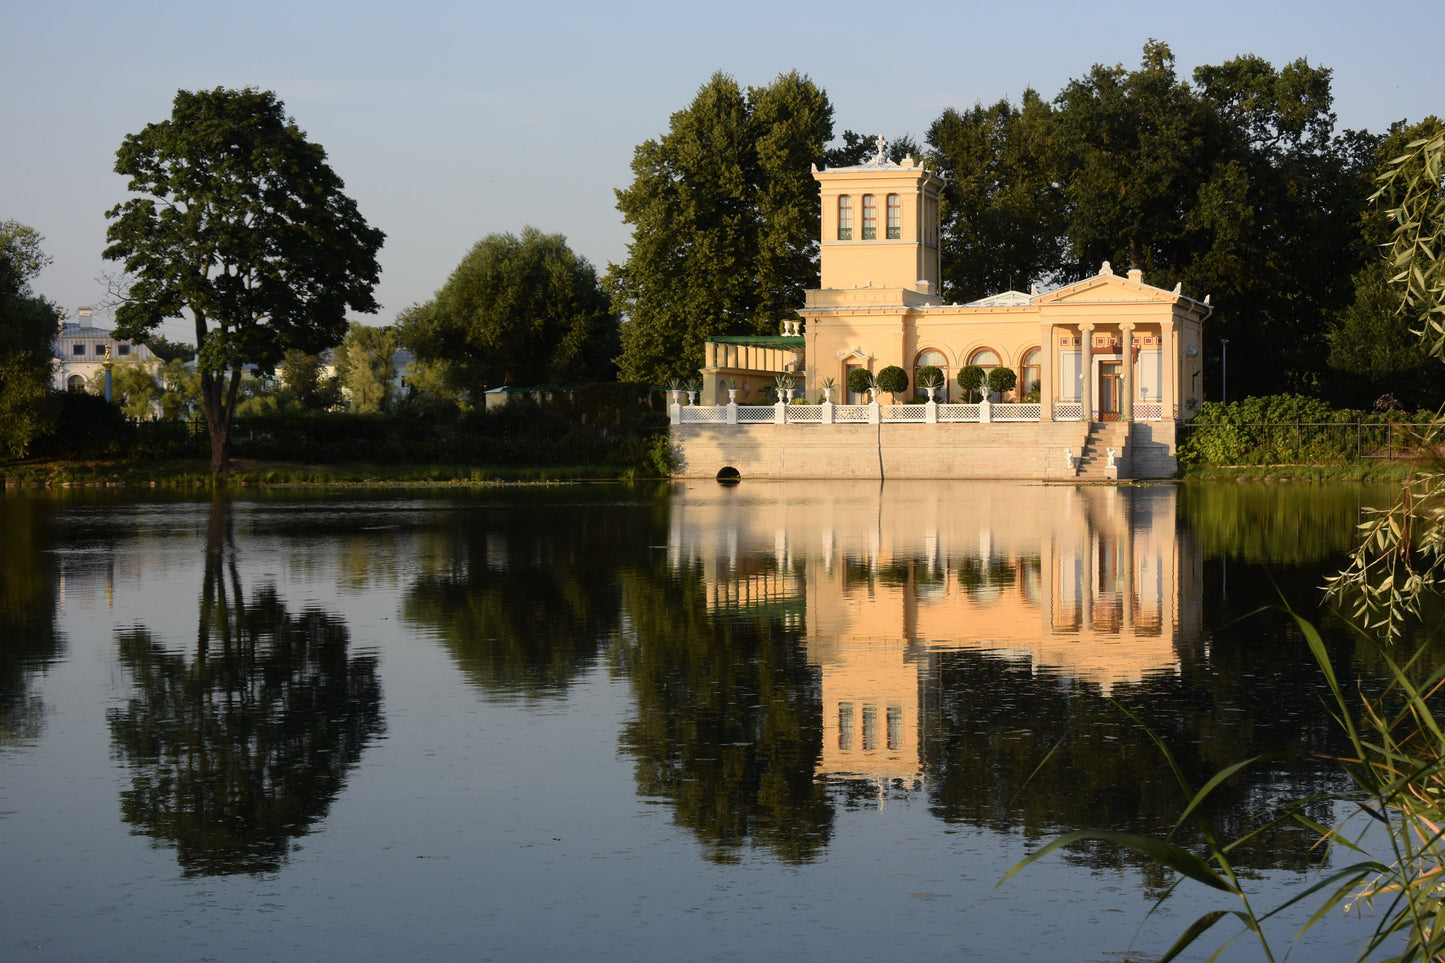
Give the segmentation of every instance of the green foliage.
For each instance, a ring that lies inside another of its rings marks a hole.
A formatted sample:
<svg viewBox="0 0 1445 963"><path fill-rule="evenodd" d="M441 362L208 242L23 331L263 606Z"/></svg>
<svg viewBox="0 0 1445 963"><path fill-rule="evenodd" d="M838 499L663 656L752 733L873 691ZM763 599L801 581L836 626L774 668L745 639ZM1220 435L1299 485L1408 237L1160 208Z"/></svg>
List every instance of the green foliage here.
<svg viewBox="0 0 1445 963"><path fill-rule="evenodd" d="M927 138L937 162L949 172L943 189L940 230L943 253L943 295L946 300L964 303L1060 274L1067 251L1065 240L1066 214L1062 185L1052 173L1057 161L1051 152L1051 108L1032 89L1025 91L1019 108L1004 99L989 107L978 104L963 113L949 107L930 128Z"/></svg>
<svg viewBox="0 0 1445 963"><path fill-rule="evenodd" d="M956 376L957 383L965 392L965 398L969 403L978 402L980 389L985 384L986 374L983 368L977 365L966 365L960 368Z"/></svg>
<svg viewBox="0 0 1445 963"><path fill-rule="evenodd" d="M41 249L42 236L30 227L11 220L0 221L0 458L22 458L28 453L34 441L54 425L55 410L50 398L51 343L60 322L60 311L46 299L32 295L30 282L51 260Z"/></svg>
<svg viewBox="0 0 1445 963"><path fill-rule="evenodd" d="M889 365L877 372L875 381L878 389L893 395L896 402L896 395L907 391L909 383L907 372L899 366Z"/></svg>
<svg viewBox="0 0 1445 963"><path fill-rule="evenodd" d="M1376 137L1362 132L1334 133L1329 70L1298 60L1278 68L1252 54L1197 68L1191 83L1177 75L1173 53L1165 43L1150 40L1137 67L1095 65L1085 76L1070 81L1050 103L1026 90L1018 107L1009 102L944 113L928 132L933 162L950 174L943 195L944 296L963 302L1011 288L1028 290L1030 282L1065 283L1093 274L1104 260L1141 269L1147 282L1167 289L1179 282L1190 297L1211 296L1215 307L1205 345L1210 366L1218 365L1219 338L1231 339L1230 396L1318 388L1324 366L1327 324L1352 298L1349 276L1360 268L1358 217L1368 194Z"/></svg>
<svg viewBox="0 0 1445 963"><path fill-rule="evenodd" d="M942 370L935 366L927 365L916 369L916 386L924 389L934 388L932 389L943 388L945 379Z"/></svg>
<svg viewBox="0 0 1445 963"><path fill-rule="evenodd" d="M617 191L618 207L634 231L625 263L611 267L607 280L614 310L622 317L620 372L625 379L662 384L675 377L691 377L703 364L703 344L710 335L774 333L780 319L795 317L805 289L816 286L820 196L809 167L824 160L824 149L832 134L832 108L823 90L796 72L780 75L770 86L743 91L729 75L715 74L686 108L671 115L668 133L635 148L632 186Z"/></svg>
<svg viewBox="0 0 1445 963"><path fill-rule="evenodd" d="M1371 413L1352 409L1335 409L1323 400L1294 395L1272 395L1226 403L1206 402L1188 425L1177 449L1180 467L1258 465L1337 464L1393 446L1419 447L1419 442L1408 429L1396 427L1391 423L1424 424L1434 418L1430 412Z"/></svg>
<svg viewBox="0 0 1445 963"><path fill-rule="evenodd" d="M661 434L652 438L647 446L646 467L657 477L665 478L670 477L679 470L681 464L680 451L667 434Z"/></svg>
<svg viewBox="0 0 1445 963"><path fill-rule="evenodd" d="M352 323L346 337L332 355L342 396L349 409L360 412L376 412L390 409L396 372L394 359L398 342L397 332L392 327L378 328Z"/></svg>
<svg viewBox="0 0 1445 963"><path fill-rule="evenodd" d="M116 336L142 342L163 321L189 314L195 326L202 394L212 442L212 469L219 472L228 468L230 427L243 365L251 363L269 372L290 348L316 353L339 342L346 329L346 311L375 312L373 290L380 276L376 256L385 235L367 225L319 146L308 141L271 92L221 89L176 93L171 118L127 136L117 152L116 172L126 176L132 197L108 211L106 258L123 262L128 282L117 309Z"/></svg>
<svg viewBox="0 0 1445 963"><path fill-rule="evenodd" d="M1445 361L1445 254L1441 250L1445 234L1445 132L1436 120L1434 134L1411 141L1400 156L1392 158L1379 178L1380 188L1374 197L1389 205L1389 219L1395 226L1390 242L1390 264L1396 272L1391 279L1402 286L1402 310L1420 323L1421 335L1432 357Z"/></svg>
<svg viewBox="0 0 1445 963"><path fill-rule="evenodd" d="M185 342L172 342L162 335L155 335L148 338L144 343L150 350L162 363L178 360L189 362L195 359L197 353L194 346Z"/></svg>
<svg viewBox="0 0 1445 963"><path fill-rule="evenodd" d="M1427 347L1410 327L1411 322L1399 313L1400 297L1390 282L1391 268L1382 260L1363 269L1354 278L1355 299L1337 318L1327 333L1330 347L1328 362L1332 373L1326 387L1333 401L1368 408L1386 392L1407 408L1437 407L1445 397L1439 361L1429 356Z"/></svg>
<svg viewBox="0 0 1445 963"><path fill-rule="evenodd" d="M853 394L861 394L874 390L877 386L873 374L866 369L859 367L849 370L846 380L847 391Z"/></svg>
<svg viewBox="0 0 1445 963"><path fill-rule="evenodd" d="M987 385L990 391L1000 394L1013 390L1017 383L1017 376L1013 369L1000 366L989 370L987 377Z"/></svg>
<svg viewBox="0 0 1445 963"><path fill-rule="evenodd" d="M126 362L113 365L112 373L112 396L115 403L120 406L122 413L131 421L146 421L154 419L159 413L159 405L163 389L157 377L157 364L141 362Z"/></svg>
<svg viewBox="0 0 1445 963"><path fill-rule="evenodd" d="M431 301L404 310L398 318L400 341L424 364L444 366L440 380L453 391L468 393L477 404L484 389L506 385L574 384L606 379L612 376L611 359L617 349L617 322L591 263L571 250L562 234L546 234L527 226L519 236L508 233L487 235L470 250Z"/></svg>
<svg viewBox="0 0 1445 963"><path fill-rule="evenodd" d="M1370 512L1360 526L1360 542L1345 569L1328 584L1331 598L1351 603L1354 616L1389 639L1398 636L1405 619L1419 615L1422 597L1438 590L1445 578L1445 466L1441 465L1440 449L1445 440L1445 414L1436 413L1420 440L1421 449L1432 454L1406 481L1392 507ZM1421 337L1431 356L1445 361L1445 303L1445 274L1439 253L1445 246L1445 190L1441 184L1445 166L1445 132L1411 142L1404 153L1393 159L1379 179L1382 188L1376 197L1390 204L1388 218L1396 225L1391 244L1392 264L1404 314L1419 320Z"/></svg>
<svg viewBox="0 0 1445 963"><path fill-rule="evenodd" d="M161 420L170 422L189 419L195 416L201 403L200 390L200 375L178 357L162 364L157 375L163 391L159 400Z"/></svg>
<svg viewBox="0 0 1445 963"><path fill-rule="evenodd" d="M341 403L341 382L335 375L323 376L321 359L316 355L293 349L286 351L278 371L282 385L294 399L296 405L306 411L323 411L333 409Z"/></svg>

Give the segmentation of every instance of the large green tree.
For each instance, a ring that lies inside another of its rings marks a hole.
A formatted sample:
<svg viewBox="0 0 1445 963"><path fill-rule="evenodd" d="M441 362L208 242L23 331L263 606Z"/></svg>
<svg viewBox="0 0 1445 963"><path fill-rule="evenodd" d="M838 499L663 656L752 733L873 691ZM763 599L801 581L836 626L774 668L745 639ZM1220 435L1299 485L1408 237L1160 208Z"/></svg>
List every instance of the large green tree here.
<svg viewBox="0 0 1445 963"><path fill-rule="evenodd" d="M1051 280L1060 275L1065 263L1065 206L1062 186L1054 175L1050 133L1051 107L1032 90L1025 90L1020 107L1004 99L988 107L978 104L966 112L949 109L929 128L928 137L934 159L947 175L943 190L940 231L943 250L943 297L962 304L1012 288L1027 288L1031 282Z"/></svg>
<svg viewBox="0 0 1445 963"><path fill-rule="evenodd" d="M623 379L655 382L693 377L703 362L703 344L709 335L776 333L780 319L794 317L806 289L817 284L820 195L809 169L825 160L825 148L832 135L832 108L824 92L805 76L793 72L779 76L770 86L743 91L733 78L718 72L703 86L688 107L672 115L668 133L635 148L632 186L617 192L619 209L634 231L625 263L611 266L608 281L616 311L624 318L620 367Z"/></svg>
<svg viewBox="0 0 1445 963"><path fill-rule="evenodd" d="M1349 279L1361 260L1356 220L1368 194L1375 138L1361 132L1334 133L1329 70L1298 60L1277 69L1253 54L1195 70L1192 84L1179 76L1168 44L1150 40L1137 67L1095 65L1086 76L1070 81L1049 105L1026 91L1021 108L1005 102L967 112L948 111L929 129L934 161L951 176L945 188L942 229L945 295L962 302L1034 281L1067 282L1096 273L1102 261L1141 269L1147 282L1168 288L1179 282L1196 299L1210 293L1216 307L1206 344L1211 366L1218 366L1221 338L1230 339L1230 394L1317 390L1325 364L1327 323L1353 297Z"/></svg>
<svg viewBox="0 0 1445 963"><path fill-rule="evenodd" d="M1358 223L1370 193L1376 137L1364 132L1335 133L1330 70L1298 59L1277 69L1257 56L1248 55L1194 71L1195 87L1218 132L1209 175L1189 213L1193 249L1181 275L1187 289L1212 292L1219 308L1211 322L1212 336L1205 344L1210 354L1224 337L1240 348L1229 357L1230 396L1288 391L1318 393L1329 349L1326 337L1330 319L1354 297L1350 278L1362 261Z"/></svg>
<svg viewBox="0 0 1445 963"><path fill-rule="evenodd" d="M33 228L12 220L0 221L0 457L24 457L34 439L46 430L54 418L48 401L52 352L51 348L60 320L60 311L47 300L34 294L30 282L51 261L42 248L43 237Z"/></svg>
<svg viewBox="0 0 1445 963"><path fill-rule="evenodd" d="M509 233L492 234L477 242L431 301L409 308L398 317L400 341L424 364L446 366L451 384L473 394L502 384L571 384L610 379L617 342L617 323L592 264L569 249L564 236L526 227L519 236Z"/></svg>
<svg viewBox="0 0 1445 963"><path fill-rule="evenodd" d="M244 365L270 371L290 347L315 353L339 342L347 329L346 311L375 312L373 289L380 276L376 256L385 236L365 222L320 147L308 140L272 92L219 89L176 93L171 118L127 136L117 153L116 172L126 176L133 196L110 210L105 257L123 262L128 282L117 308L117 336L140 341L166 319L189 315L195 326L201 384L215 472L228 468L231 424Z"/></svg>

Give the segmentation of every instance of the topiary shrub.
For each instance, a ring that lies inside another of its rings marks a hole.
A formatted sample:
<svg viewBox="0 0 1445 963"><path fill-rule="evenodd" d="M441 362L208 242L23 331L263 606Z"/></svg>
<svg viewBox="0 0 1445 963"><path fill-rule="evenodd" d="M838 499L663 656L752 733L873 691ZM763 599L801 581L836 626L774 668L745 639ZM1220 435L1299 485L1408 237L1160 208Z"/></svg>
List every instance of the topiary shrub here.
<svg viewBox="0 0 1445 963"><path fill-rule="evenodd" d="M985 374L983 369L976 365L968 365L961 368L957 376L957 381L960 387L964 389L966 400L970 403L977 402L979 389L984 384Z"/></svg>
<svg viewBox="0 0 1445 963"><path fill-rule="evenodd" d="M909 383L908 375L904 369L895 365L885 367L879 371L876 377L876 383L879 390L887 392L892 395L895 403L899 394L907 391Z"/></svg>
<svg viewBox="0 0 1445 963"><path fill-rule="evenodd" d="M1013 389L1017 383L1017 377L1015 372L1009 368L1003 366L994 368L988 372L987 385L990 391L1001 395Z"/></svg>
<svg viewBox="0 0 1445 963"><path fill-rule="evenodd" d="M850 370L846 380L846 386L848 391L855 394L862 394L874 389L875 383L872 373L861 367Z"/></svg>

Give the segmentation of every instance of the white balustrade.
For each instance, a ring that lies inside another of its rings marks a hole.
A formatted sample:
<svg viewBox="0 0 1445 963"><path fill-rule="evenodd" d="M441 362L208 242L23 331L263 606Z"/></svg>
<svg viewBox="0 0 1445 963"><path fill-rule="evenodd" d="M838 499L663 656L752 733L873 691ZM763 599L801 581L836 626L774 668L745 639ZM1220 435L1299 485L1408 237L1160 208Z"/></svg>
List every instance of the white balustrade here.
<svg viewBox="0 0 1445 963"><path fill-rule="evenodd" d="M924 404L851 405L793 404L758 405L670 405L671 421L676 424L763 424L774 423L827 424L870 423L871 417L887 423L980 423L984 421L984 404ZM1040 422L1043 408L1039 403L995 403L987 405L987 422ZM1053 421L1076 421L1081 419L1082 407L1079 402L1058 402L1053 405ZM1142 402L1135 405L1134 418L1138 421L1158 421L1163 419L1163 405L1157 402Z"/></svg>

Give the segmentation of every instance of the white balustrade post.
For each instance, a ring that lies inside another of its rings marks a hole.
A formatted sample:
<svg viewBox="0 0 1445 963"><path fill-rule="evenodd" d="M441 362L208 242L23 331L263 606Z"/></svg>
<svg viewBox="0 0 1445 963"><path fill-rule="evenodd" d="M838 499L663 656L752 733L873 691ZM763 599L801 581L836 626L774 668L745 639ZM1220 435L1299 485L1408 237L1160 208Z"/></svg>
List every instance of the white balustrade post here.
<svg viewBox="0 0 1445 963"><path fill-rule="evenodd" d="M824 424L830 424L834 423L834 405L829 401L825 401L820 405L821 411L820 421Z"/></svg>
<svg viewBox="0 0 1445 963"><path fill-rule="evenodd" d="M991 404L986 395L979 405L979 424L987 424L991 423Z"/></svg>
<svg viewBox="0 0 1445 963"><path fill-rule="evenodd" d="M870 402L869 409L869 415L868 424L881 424L881 408L876 399L876 394L874 400Z"/></svg>

